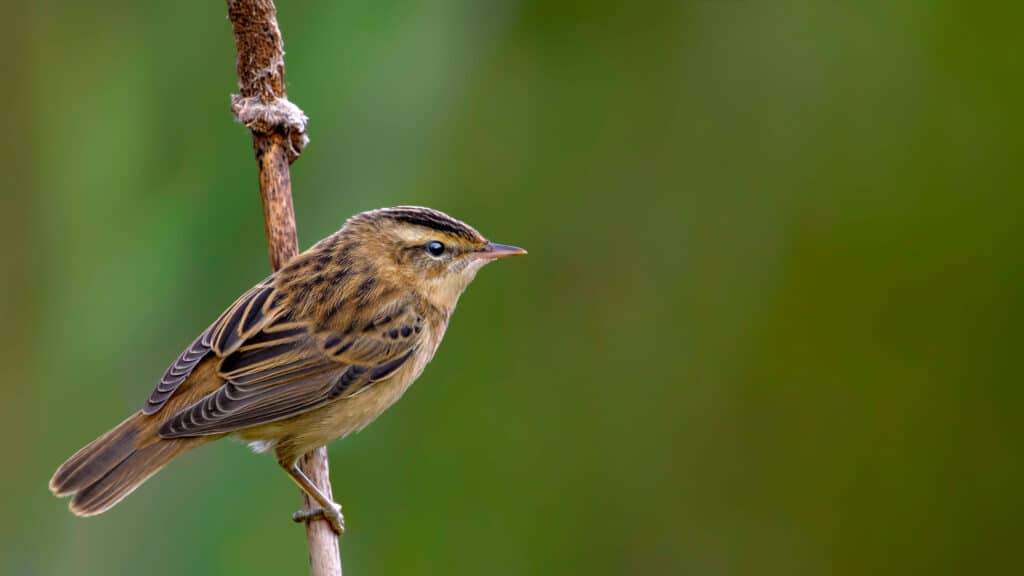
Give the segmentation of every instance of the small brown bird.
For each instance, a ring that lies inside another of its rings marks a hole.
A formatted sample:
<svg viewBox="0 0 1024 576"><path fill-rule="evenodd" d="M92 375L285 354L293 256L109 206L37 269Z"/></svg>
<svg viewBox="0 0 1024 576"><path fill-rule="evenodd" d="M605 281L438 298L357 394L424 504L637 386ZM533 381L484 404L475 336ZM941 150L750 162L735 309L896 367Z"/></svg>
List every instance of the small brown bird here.
<svg viewBox="0 0 1024 576"><path fill-rule="evenodd" d="M314 513L326 517L338 534L344 530L340 506L325 496L296 465L305 453L368 425L403 395L434 355L459 297L481 267L498 258L526 253L520 248L489 242L471 227L441 212L421 207L395 207L362 213L241 296L176 359L140 411L74 454L56 471L48 486L58 496L73 496L69 506L76 515L91 516L108 510L183 451L226 436L240 437L258 451L274 450L282 469L320 506Z"/></svg>

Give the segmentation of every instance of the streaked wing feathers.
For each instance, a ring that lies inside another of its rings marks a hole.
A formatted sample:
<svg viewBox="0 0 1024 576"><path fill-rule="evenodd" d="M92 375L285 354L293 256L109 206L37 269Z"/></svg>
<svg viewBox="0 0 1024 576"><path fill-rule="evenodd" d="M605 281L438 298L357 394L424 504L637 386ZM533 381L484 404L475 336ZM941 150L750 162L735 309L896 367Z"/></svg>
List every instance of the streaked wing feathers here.
<svg viewBox="0 0 1024 576"><path fill-rule="evenodd" d="M198 364L211 350L209 340L209 330L202 333L175 361L162 377L159 383L148 399L143 409L144 414L148 415L159 411L180 385L191 373Z"/></svg>
<svg viewBox="0 0 1024 576"><path fill-rule="evenodd" d="M232 350L221 359L219 374L225 381L222 386L166 421L160 429L161 436L169 438L225 433L294 416L316 408L330 401L359 394L372 384L392 376L411 356L420 340L423 318L409 306L397 305L384 307L385 311L358 329L352 327L342 332L316 331L307 323L295 321L288 312L274 312L272 321L249 322L251 312L273 297L254 290L246 302L227 311L215 326L220 330L212 333L213 351L217 352L219 339L238 338L227 346ZM250 325L259 329L246 330Z"/></svg>
<svg viewBox="0 0 1024 576"><path fill-rule="evenodd" d="M243 340L257 332L280 313L280 307L272 311L268 310L268 302L274 290L272 275L252 288L235 301L230 307L185 350L167 370L145 404L142 412L148 415L158 412L181 384L185 381L201 360L211 352L224 356L240 346Z"/></svg>
<svg viewBox="0 0 1024 576"><path fill-rule="evenodd" d="M209 330L212 350L219 356L226 356L238 348L245 340L254 335L275 318L276 314L269 314L270 295L275 291L273 282L274 277L270 276L247 292L225 311ZM277 306L275 311L280 313L281 307Z"/></svg>
<svg viewBox="0 0 1024 576"><path fill-rule="evenodd" d="M417 312L413 305L403 302L395 302L381 307L377 315L362 325L354 325L342 332L330 332L322 334L321 343L325 353L336 361L348 364L369 365L400 356L417 344L423 329L423 316Z"/></svg>
<svg viewBox="0 0 1024 576"><path fill-rule="evenodd" d="M392 376L412 355L412 349L401 356L376 366L340 365L328 360L324 363L310 363L293 372L291 379L276 379L274 385L241 385L231 381L175 416L161 427L160 434L166 438L226 433L295 416L316 408L336 399L354 396L365 390L372 384Z"/></svg>

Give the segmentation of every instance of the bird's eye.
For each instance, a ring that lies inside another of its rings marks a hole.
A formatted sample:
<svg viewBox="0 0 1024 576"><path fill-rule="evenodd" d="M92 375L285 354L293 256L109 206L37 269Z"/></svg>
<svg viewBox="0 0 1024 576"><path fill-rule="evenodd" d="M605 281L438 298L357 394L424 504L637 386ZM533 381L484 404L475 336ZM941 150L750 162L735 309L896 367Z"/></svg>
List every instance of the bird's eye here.
<svg viewBox="0 0 1024 576"><path fill-rule="evenodd" d="M428 242L425 246L426 249L430 255L436 257L440 257L444 253L445 249L444 244L436 240Z"/></svg>

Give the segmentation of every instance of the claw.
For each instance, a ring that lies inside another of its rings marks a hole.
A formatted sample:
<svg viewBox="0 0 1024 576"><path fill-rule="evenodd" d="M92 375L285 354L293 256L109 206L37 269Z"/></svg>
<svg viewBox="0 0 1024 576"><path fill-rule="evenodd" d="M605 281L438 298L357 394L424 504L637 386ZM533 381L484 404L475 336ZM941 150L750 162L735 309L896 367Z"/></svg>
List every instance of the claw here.
<svg viewBox="0 0 1024 576"><path fill-rule="evenodd" d="M293 521L300 523L321 518L327 520L334 532L339 536L343 534L345 530L345 523L340 504L332 503L330 509L326 509L320 506L315 506L308 510L302 510L295 512L292 516Z"/></svg>

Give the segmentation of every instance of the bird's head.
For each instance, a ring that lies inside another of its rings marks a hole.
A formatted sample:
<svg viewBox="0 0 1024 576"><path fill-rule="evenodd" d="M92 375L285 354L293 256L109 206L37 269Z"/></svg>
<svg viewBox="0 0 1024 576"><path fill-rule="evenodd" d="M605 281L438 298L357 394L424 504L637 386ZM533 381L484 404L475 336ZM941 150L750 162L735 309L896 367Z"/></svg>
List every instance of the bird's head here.
<svg viewBox="0 0 1024 576"><path fill-rule="evenodd" d="M527 253L522 248L490 242L472 227L439 211L422 207L402 206L365 212L351 218L341 232L358 259L367 262L378 279L386 284L413 288L434 305L451 309L480 268L497 259Z"/></svg>

